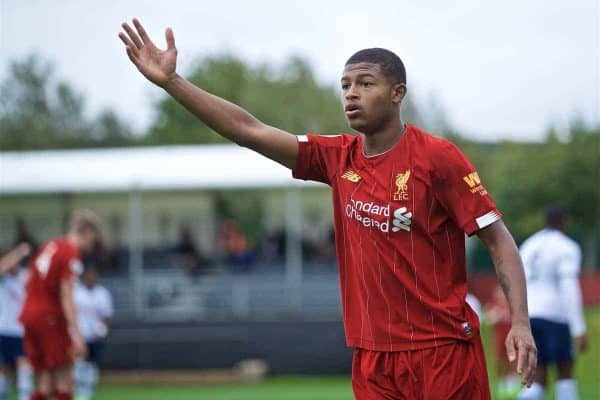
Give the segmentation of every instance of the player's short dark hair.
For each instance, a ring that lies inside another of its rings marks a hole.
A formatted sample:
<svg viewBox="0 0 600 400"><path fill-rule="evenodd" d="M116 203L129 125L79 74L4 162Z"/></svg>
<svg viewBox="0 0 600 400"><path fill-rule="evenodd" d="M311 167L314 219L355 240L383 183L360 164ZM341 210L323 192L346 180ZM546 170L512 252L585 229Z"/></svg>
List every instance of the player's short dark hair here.
<svg viewBox="0 0 600 400"><path fill-rule="evenodd" d="M395 84L399 83L406 84L406 73L404 65L401 59L393 52L383 48L367 48L359 51L352 55L347 61L345 65L361 63L362 62L370 63L379 65L384 75L390 79Z"/></svg>
<svg viewBox="0 0 600 400"><path fill-rule="evenodd" d="M551 227L561 227L566 221L568 215L567 208L563 204L555 203L548 206L545 213L546 220L546 224Z"/></svg>

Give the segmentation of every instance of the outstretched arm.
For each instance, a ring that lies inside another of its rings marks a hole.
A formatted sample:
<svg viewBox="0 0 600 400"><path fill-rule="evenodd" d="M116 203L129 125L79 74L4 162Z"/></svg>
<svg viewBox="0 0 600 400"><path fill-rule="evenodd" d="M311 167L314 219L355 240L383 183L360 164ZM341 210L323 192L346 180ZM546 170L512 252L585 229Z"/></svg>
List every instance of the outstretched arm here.
<svg viewBox="0 0 600 400"><path fill-rule="evenodd" d="M130 59L140 72L148 79L168 92L172 97L214 130L224 137L240 145L247 147L260 153L289 168L295 168L298 151L297 138L291 134L263 123L242 108L197 87L176 73L176 67L177 52L173 32L169 27L166 31L167 50L161 50L156 47L139 21L134 19L135 32L126 22L122 24L123 31L118 35L126 47L126 51Z"/></svg>
<svg viewBox="0 0 600 400"><path fill-rule="evenodd" d="M512 322L512 327L506 339L507 354L510 362L517 361L517 371L522 377L522 383L528 386L531 385L537 364L537 350L531 332L528 313L525 277L522 262L516 245L510 233L502 221L498 220L477 233L479 237L489 250L494 264L499 281L509 304Z"/></svg>
<svg viewBox="0 0 600 400"><path fill-rule="evenodd" d="M0 276L4 274L9 270L20 262L24 258L30 254L31 248L29 244L25 243L21 243L11 250L2 257L0 259Z"/></svg>

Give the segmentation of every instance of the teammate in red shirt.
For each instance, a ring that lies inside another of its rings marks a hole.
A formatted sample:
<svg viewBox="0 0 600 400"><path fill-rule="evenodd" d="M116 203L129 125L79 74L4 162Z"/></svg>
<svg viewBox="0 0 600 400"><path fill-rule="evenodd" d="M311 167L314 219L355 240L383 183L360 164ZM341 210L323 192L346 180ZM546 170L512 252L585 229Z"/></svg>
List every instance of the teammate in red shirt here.
<svg viewBox="0 0 600 400"><path fill-rule="evenodd" d="M402 122L400 115L400 105L406 93L406 77L403 64L395 54L383 49L365 49L353 55L346 64L341 81L342 101L349 124L360 135L317 136L298 137L263 123L239 107L197 88L176 73L176 48L171 28L166 31L167 50L157 49L140 23L134 19L135 31L126 23L118 37L125 43L128 56L142 74L163 89L222 136L258 152L293 170L294 177L324 182L332 187L343 313L347 344L355 349L352 378L356 399L490 399L490 394L477 317L466 302L465 234L477 234L489 249L511 307L512 327L506 342L509 359L515 361L523 383L530 386L536 363L536 350L529 325L523 269L515 243L502 221L500 212L482 184L474 167L453 144Z"/></svg>
<svg viewBox="0 0 600 400"><path fill-rule="evenodd" d="M38 385L37 391L32 395L31 400L45 400L53 397L57 400L72 400L73 385L72 368L74 357L84 355L86 350L77 322L73 296L73 282L82 269L80 254L91 250L100 237L99 221L96 215L88 211L80 211L74 213L71 219L69 230L66 236L52 239L42 245L32 259L29 266L29 275L26 287L26 297L20 319L24 327L24 346L26 354L36 374Z"/></svg>

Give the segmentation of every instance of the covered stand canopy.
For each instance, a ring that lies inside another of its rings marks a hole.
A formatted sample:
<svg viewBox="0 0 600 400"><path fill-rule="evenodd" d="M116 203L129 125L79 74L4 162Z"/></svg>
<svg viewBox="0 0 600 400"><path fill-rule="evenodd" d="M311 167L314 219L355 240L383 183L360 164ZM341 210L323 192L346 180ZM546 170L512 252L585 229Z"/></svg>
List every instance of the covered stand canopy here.
<svg viewBox="0 0 600 400"><path fill-rule="evenodd" d="M299 203L299 187L316 184L294 180L289 170L273 161L247 149L233 145L191 145L150 147L16 152L0 152L0 195L99 192L129 192L129 227L131 234L129 242L129 271L138 317L143 315L142 293L143 265L141 235L143 231L142 208L142 191L147 190L184 190L207 189L263 188L287 188L285 207L287 240L286 249L286 274L289 287L300 287L302 279L302 257L300 235L302 218ZM298 304L299 300L294 293L299 294L300 290L290 290L290 300L291 304Z"/></svg>
<svg viewBox="0 0 600 400"><path fill-rule="evenodd" d="M290 171L273 161L250 150L233 145L195 145L191 146L169 146L78 150L62 150L19 152L0 152L0 194L44 193L53 192L77 192L128 191L134 188L145 190L207 189L291 187L310 183L296 181L291 176Z"/></svg>

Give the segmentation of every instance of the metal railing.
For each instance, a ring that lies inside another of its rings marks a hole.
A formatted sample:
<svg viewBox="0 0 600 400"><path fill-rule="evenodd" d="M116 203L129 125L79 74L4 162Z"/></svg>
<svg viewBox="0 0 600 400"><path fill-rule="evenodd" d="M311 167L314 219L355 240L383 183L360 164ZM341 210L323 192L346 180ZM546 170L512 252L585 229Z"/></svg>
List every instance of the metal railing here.
<svg viewBox="0 0 600 400"><path fill-rule="evenodd" d="M263 271L245 274L225 274L189 277L179 270L155 271L145 271L137 303L136 294L131 292L131 283L129 277L116 277L104 279L103 283L113 294L115 305L115 320L120 321L136 319L145 321L166 322L201 321L237 319L246 319L269 320L284 318L323 319L337 319L341 318L339 289L336 271L329 268L316 272L306 271L298 282L291 282L284 273Z"/></svg>

